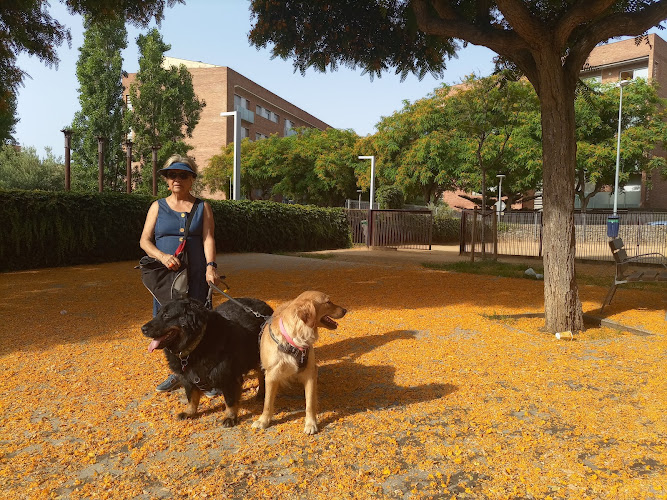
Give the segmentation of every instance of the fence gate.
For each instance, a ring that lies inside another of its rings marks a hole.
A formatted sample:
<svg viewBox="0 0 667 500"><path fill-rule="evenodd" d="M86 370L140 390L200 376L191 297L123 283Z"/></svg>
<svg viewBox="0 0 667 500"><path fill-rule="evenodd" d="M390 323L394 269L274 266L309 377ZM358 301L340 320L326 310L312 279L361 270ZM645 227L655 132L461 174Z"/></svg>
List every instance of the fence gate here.
<svg viewBox="0 0 667 500"><path fill-rule="evenodd" d="M416 249L431 249L432 237L432 212L428 210L347 210L347 217L349 222L354 243L364 243L370 247L382 247Z"/></svg>

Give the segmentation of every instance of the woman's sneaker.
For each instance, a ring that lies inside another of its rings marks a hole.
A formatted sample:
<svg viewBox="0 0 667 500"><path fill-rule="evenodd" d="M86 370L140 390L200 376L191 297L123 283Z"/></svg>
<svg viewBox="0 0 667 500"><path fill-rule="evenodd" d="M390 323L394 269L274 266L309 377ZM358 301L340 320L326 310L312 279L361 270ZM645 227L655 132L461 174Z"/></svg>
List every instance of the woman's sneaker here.
<svg viewBox="0 0 667 500"><path fill-rule="evenodd" d="M182 387L182 385L178 378L174 374L170 374L165 381L164 381L157 386L156 389L157 392L169 392Z"/></svg>

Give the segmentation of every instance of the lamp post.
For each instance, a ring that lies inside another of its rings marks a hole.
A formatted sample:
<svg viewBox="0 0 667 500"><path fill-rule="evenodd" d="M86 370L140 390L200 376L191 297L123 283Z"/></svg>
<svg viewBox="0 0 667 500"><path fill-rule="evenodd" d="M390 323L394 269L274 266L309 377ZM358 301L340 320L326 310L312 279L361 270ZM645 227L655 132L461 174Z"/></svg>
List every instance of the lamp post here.
<svg viewBox="0 0 667 500"><path fill-rule="evenodd" d="M499 174L496 176L499 180L498 195L497 211L497 215L498 221L500 221L500 217L502 204L502 180L507 176L503 174Z"/></svg>
<svg viewBox="0 0 667 500"><path fill-rule="evenodd" d="M374 195L375 183L374 179L375 175L375 156L358 156L358 159L363 160L371 159L371 168L370 191L370 210L374 209L373 208Z"/></svg>
<svg viewBox="0 0 667 500"><path fill-rule="evenodd" d="M132 190L132 149L133 143L129 136L128 136L125 142L126 150L126 192L129 194Z"/></svg>
<svg viewBox="0 0 667 500"><path fill-rule="evenodd" d="M234 155L233 178L233 185L232 200L238 200L241 198L240 187L240 180L241 176L240 165L240 141L241 143L240 125L237 111L230 111L226 112L221 112L220 115L226 117L233 116L234 142Z"/></svg>
<svg viewBox="0 0 667 500"><path fill-rule="evenodd" d="M104 147L105 137L101 135L97 136L98 144L98 191L103 193L104 175Z"/></svg>
<svg viewBox="0 0 667 500"><path fill-rule="evenodd" d="M617 153L616 157L615 180L614 194L613 215L616 217L617 213L619 182L620 151L621 139L622 111L623 87L624 87L632 83L632 80L623 80L615 84L620 88L619 107L618 127L617 138Z"/></svg>
<svg viewBox="0 0 667 500"><path fill-rule="evenodd" d="M64 133L65 141L65 190L70 192L71 186L71 160L70 155L71 147L72 129L64 128L60 131Z"/></svg>

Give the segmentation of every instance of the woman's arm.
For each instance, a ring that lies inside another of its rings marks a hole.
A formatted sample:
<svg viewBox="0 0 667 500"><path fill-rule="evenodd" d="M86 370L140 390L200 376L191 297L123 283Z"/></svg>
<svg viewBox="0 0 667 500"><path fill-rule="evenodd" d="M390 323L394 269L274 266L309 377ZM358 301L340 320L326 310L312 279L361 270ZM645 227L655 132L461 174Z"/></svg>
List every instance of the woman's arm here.
<svg viewBox="0 0 667 500"><path fill-rule="evenodd" d="M204 212L202 237L205 257L207 263L216 261L216 247L214 235L214 220L212 210L208 202L204 202ZM206 278L207 282L215 284L219 278L215 267L206 265Z"/></svg>

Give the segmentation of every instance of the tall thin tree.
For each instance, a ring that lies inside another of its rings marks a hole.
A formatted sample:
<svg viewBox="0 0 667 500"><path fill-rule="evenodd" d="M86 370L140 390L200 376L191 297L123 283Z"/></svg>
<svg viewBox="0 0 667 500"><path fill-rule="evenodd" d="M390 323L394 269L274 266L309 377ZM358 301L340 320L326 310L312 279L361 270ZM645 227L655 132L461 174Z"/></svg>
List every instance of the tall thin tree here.
<svg viewBox="0 0 667 500"><path fill-rule="evenodd" d="M139 70L129 90L130 104L126 117L126 126L133 131L135 157L142 162L142 187L146 190L151 179L151 175L143 175L148 170L143 168L151 163L152 146L160 146L157 164L161 165L170 156L176 153L185 154L193 147L183 142L186 137L191 137L205 103L197 98L194 91L192 76L184 65L177 67L164 67L164 54L172 47L163 41L162 37L156 28L145 35L139 35L137 42L140 51Z"/></svg>
<svg viewBox="0 0 667 500"><path fill-rule="evenodd" d="M98 159L98 136L105 137L104 158L104 188L114 190L122 190L124 186L125 162L122 147L126 135L123 120L122 49L127 47L127 35L124 20L118 19L102 23L93 22L89 16L84 18L84 41L81 47L76 71L79 84L79 100L81 108L75 115L72 125L72 165L73 175L72 184L75 190L93 190L97 188Z"/></svg>

